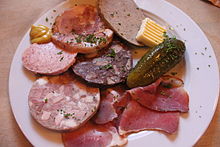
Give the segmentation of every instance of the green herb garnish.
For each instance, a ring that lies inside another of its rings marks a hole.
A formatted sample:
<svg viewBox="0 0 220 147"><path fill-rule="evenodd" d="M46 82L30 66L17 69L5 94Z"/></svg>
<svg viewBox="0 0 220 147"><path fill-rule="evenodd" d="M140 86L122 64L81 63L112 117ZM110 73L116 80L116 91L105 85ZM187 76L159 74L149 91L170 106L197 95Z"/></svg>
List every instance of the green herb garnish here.
<svg viewBox="0 0 220 147"><path fill-rule="evenodd" d="M47 103L48 101L47 97L46 99L45 97L44 102Z"/></svg>
<svg viewBox="0 0 220 147"><path fill-rule="evenodd" d="M114 49L109 49L112 51L110 53L105 56L110 57L115 58L116 54Z"/></svg>
<svg viewBox="0 0 220 147"><path fill-rule="evenodd" d="M82 40L82 36L80 34L79 36L75 38L77 43L81 43L82 42L81 38Z"/></svg>
<svg viewBox="0 0 220 147"><path fill-rule="evenodd" d="M163 34L164 39L165 38L168 38L169 37L165 31Z"/></svg>
<svg viewBox="0 0 220 147"><path fill-rule="evenodd" d="M175 76L177 73L178 72L171 72L171 75Z"/></svg>
<svg viewBox="0 0 220 147"><path fill-rule="evenodd" d="M64 117L67 119L69 119L69 115L70 116L72 115L70 113L66 113L65 115L64 113Z"/></svg>
<svg viewBox="0 0 220 147"><path fill-rule="evenodd" d="M60 55L64 52L61 51L56 54L59 55Z"/></svg>
<svg viewBox="0 0 220 147"><path fill-rule="evenodd" d="M112 64L108 64L103 66L99 69L105 69L103 70L112 69L113 68Z"/></svg>

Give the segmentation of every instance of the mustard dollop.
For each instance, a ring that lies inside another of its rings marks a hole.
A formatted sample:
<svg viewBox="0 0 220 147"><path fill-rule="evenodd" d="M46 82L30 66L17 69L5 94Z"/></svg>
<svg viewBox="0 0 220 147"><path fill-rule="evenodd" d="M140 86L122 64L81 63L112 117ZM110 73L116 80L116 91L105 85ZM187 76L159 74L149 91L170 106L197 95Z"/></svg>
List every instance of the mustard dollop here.
<svg viewBox="0 0 220 147"><path fill-rule="evenodd" d="M37 43L41 44L42 43L46 43L51 41L51 35L52 37L51 29L43 25L40 25L36 26L32 25L30 33L31 43Z"/></svg>

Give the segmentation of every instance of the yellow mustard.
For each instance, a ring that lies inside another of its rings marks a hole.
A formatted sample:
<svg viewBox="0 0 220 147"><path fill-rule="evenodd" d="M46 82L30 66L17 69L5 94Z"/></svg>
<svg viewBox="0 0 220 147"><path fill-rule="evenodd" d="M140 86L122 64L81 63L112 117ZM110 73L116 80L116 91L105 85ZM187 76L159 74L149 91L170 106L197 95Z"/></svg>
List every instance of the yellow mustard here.
<svg viewBox="0 0 220 147"><path fill-rule="evenodd" d="M40 25L36 26L32 25L30 33L31 43L37 43L41 44L42 43L46 43L51 41L51 35L52 37L51 29L43 25Z"/></svg>

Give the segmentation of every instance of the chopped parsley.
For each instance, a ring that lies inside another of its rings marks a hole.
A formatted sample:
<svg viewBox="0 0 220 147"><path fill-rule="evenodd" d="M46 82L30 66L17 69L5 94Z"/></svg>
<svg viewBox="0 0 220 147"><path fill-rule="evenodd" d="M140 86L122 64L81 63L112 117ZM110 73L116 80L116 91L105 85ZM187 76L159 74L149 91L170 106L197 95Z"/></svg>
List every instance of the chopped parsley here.
<svg viewBox="0 0 220 147"><path fill-rule="evenodd" d="M95 34L90 34L86 36L84 40L85 42L92 43L96 43L97 39L96 41L97 38L93 35Z"/></svg>
<svg viewBox="0 0 220 147"><path fill-rule="evenodd" d="M64 117L67 119L69 119L69 115L70 116L72 115L70 113L66 113L65 115L64 113Z"/></svg>
<svg viewBox="0 0 220 147"><path fill-rule="evenodd" d="M56 54L59 55L60 55L64 52L61 51Z"/></svg>
<svg viewBox="0 0 220 147"><path fill-rule="evenodd" d="M171 75L175 76L177 73L178 72L171 72Z"/></svg>
<svg viewBox="0 0 220 147"><path fill-rule="evenodd" d="M173 87L172 84L168 83L162 83L161 86L165 88L169 89Z"/></svg>
<svg viewBox="0 0 220 147"><path fill-rule="evenodd" d="M101 37L99 38L98 39L98 44L101 44L102 42L106 43L106 38Z"/></svg>
<svg viewBox="0 0 220 147"><path fill-rule="evenodd" d="M79 36L75 38L77 43L81 43L82 42L81 38L82 40L82 36L80 34Z"/></svg>
<svg viewBox="0 0 220 147"><path fill-rule="evenodd" d="M108 64L103 66L99 69L104 69L105 70L114 68L113 67L113 65L112 64Z"/></svg>
<svg viewBox="0 0 220 147"><path fill-rule="evenodd" d="M44 102L47 103L48 101L47 97L46 99L45 97Z"/></svg>
<svg viewBox="0 0 220 147"><path fill-rule="evenodd" d="M165 38L168 38L169 37L165 31L163 34L164 39Z"/></svg>
<svg viewBox="0 0 220 147"><path fill-rule="evenodd" d="M110 57L115 58L116 54L114 49L109 49L112 51L110 53L105 56Z"/></svg>
<svg viewBox="0 0 220 147"><path fill-rule="evenodd" d="M172 97L163 91L160 91L160 94L169 98L173 98Z"/></svg>
<svg viewBox="0 0 220 147"><path fill-rule="evenodd" d="M169 27L169 30L174 30L174 28L173 27Z"/></svg>

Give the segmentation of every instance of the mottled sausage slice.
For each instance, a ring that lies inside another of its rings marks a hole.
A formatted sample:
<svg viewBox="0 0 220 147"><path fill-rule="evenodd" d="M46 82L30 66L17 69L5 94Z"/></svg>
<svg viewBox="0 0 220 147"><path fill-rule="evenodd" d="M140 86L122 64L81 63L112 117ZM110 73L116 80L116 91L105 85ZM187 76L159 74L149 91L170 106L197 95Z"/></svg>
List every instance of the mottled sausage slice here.
<svg viewBox="0 0 220 147"><path fill-rule="evenodd" d="M23 66L27 69L35 73L43 74L48 75L54 75L59 74L65 72L74 62L75 64L75 58L77 54L75 53L70 53L62 50L58 48L51 42L50 43L42 44L33 44L25 50L22 56L22 58Z"/></svg>
<svg viewBox="0 0 220 147"><path fill-rule="evenodd" d="M113 43L109 48L108 52L100 57L94 59L90 61L81 62L76 64L73 66L73 70L76 74L84 79L89 82L97 84L110 85L116 84L125 81L127 75L131 69L132 67L132 59L130 51L126 49L127 48L118 42L113 42Z"/></svg>
<svg viewBox="0 0 220 147"><path fill-rule="evenodd" d="M109 29L106 28L104 24L101 20L95 7L90 5L78 5L68 10L64 11L64 13L57 17L54 25L53 26L53 32L52 41L59 46L71 52L87 53L91 53L97 51L97 50L107 46L111 41L113 36L113 31Z"/></svg>
<svg viewBox="0 0 220 147"><path fill-rule="evenodd" d="M51 77L47 77L39 78L33 85L30 91L28 98L28 102L31 114L35 120L43 126L49 129L62 132L75 130L88 121L96 112L100 102L100 94L98 88L94 88L84 84L75 78L71 78L71 76L67 74L66 75Z"/></svg>

